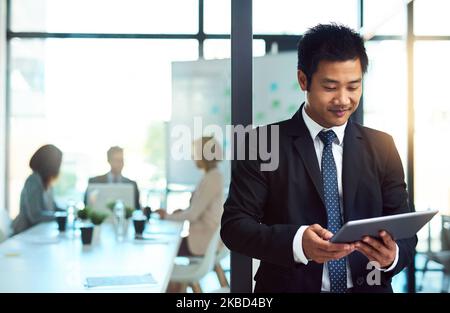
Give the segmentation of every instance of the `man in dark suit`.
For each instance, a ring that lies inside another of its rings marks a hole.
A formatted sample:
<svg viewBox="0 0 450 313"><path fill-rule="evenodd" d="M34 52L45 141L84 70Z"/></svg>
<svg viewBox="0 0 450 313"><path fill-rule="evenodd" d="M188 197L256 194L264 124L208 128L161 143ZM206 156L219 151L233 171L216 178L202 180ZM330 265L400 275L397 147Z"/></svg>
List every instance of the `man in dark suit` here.
<svg viewBox="0 0 450 313"><path fill-rule="evenodd" d="M104 175L93 177L89 179L89 184L96 183L127 183L132 184L134 189L135 203L135 209L140 209L141 207L139 201L139 191L136 182L122 176L122 172L124 165L124 161L123 148L116 146L109 148L107 155L107 159L109 164L111 168L110 172L109 172ZM84 201L87 205L87 193L85 193L85 199Z"/></svg>
<svg viewBox="0 0 450 313"><path fill-rule="evenodd" d="M256 279L255 292L392 292L391 279L412 261L417 237L394 241L387 232L381 230L379 238L366 237L355 243L333 244L329 240L346 221L410 212L402 164L392 137L385 133L362 126L348 119L358 106L362 92L362 78L367 69L368 61L362 38L355 32L347 27L332 24L314 26L302 37L298 47L298 80L302 90L306 92L306 101L291 119L254 130L259 143L266 141L265 147L272 147L275 140L278 148L278 167L272 171L262 171L261 167L265 162L262 158L239 160L233 170L228 199L225 204L222 219L221 237L228 248L245 255L261 260ZM260 149L259 145L246 142L245 146L247 153L252 149ZM271 133L272 128L278 128L279 135L275 138L262 135Z"/></svg>

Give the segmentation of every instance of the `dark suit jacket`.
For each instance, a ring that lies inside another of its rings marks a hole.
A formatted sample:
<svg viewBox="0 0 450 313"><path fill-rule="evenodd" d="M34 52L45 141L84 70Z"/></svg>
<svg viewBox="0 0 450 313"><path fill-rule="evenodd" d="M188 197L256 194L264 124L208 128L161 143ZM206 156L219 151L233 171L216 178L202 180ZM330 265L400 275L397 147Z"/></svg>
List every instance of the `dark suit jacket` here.
<svg viewBox="0 0 450 313"><path fill-rule="evenodd" d="M127 178L122 176L122 183L129 183L133 185L135 198L135 209L141 209L141 207L139 201L140 198L139 193L138 187L136 182ZM90 178L88 183L108 183L108 173L104 175L98 176ZM84 202L86 206L87 203L87 192L86 192L84 198Z"/></svg>
<svg viewBox="0 0 450 313"><path fill-rule="evenodd" d="M302 117L300 109L291 119L265 127L268 134L273 125L279 126L279 166L274 172L260 171L261 159L237 161L237 165L233 170L228 199L225 203L222 219L221 238L228 248L248 256L262 260L255 278L256 282L255 292L321 292L323 265L311 261L306 265L294 262L293 249L293 238L301 225L319 224L323 227L327 227L326 209L324 204L322 178L312 139ZM382 132L365 127L349 121L345 131L343 153L343 214L344 222L359 219L410 212L402 165L392 137ZM393 271L381 273L381 284L372 286L367 283L367 275L374 268L366 269L369 260L357 250L348 256L354 288L354 292L392 292L391 278L411 262L417 241L417 237L396 241L399 248L399 260ZM262 128L254 130L259 134ZM270 147L270 137L266 146ZM246 147L248 152L249 146L247 142Z"/></svg>

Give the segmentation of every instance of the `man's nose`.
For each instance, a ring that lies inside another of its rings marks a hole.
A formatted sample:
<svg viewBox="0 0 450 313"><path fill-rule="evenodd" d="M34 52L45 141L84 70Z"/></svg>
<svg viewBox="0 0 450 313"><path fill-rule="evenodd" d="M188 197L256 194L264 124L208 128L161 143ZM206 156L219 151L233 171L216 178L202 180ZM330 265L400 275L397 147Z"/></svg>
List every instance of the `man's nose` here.
<svg viewBox="0 0 450 313"><path fill-rule="evenodd" d="M339 90L337 94L334 99L334 104L337 105L350 105L351 103L351 98L349 93L344 89L345 90Z"/></svg>

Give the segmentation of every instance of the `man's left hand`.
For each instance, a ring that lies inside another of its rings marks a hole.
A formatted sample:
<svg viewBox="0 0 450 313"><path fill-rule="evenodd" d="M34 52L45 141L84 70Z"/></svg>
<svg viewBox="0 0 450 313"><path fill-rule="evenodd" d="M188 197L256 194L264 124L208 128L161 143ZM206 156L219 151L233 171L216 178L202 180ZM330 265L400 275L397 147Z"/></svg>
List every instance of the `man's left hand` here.
<svg viewBox="0 0 450 313"><path fill-rule="evenodd" d="M371 261L375 261L379 263L381 268L387 268L392 265L395 259L396 255L396 244L391 235L384 230L380 231L380 235L381 239L373 238L375 237L366 236L360 241L356 242L356 250L362 253Z"/></svg>

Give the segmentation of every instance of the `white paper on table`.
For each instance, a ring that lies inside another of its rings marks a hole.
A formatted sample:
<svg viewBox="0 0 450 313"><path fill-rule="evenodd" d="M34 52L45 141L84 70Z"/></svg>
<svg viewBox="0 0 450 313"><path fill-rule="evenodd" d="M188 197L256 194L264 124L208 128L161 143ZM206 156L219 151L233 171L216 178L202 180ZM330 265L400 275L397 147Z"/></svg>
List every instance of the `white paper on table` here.
<svg viewBox="0 0 450 313"><path fill-rule="evenodd" d="M168 244L172 241L166 238L156 237L145 237L143 238L135 238L133 241L133 243L140 244Z"/></svg>
<svg viewBox="0 0 450 313"><path fill-rule="evenodd" d="M164 230L152 229L154 230L148 230L144 231L144 234L153 235L178 235L180 234L176 231Z"/></svg>
<svg viewBox="0 0 450 313"><path fill-rule="evenodd" d="M55 236L34 235L32 235L34 236L29 235L29 236L24 237L25 241L29 243L38 244L52 244L59 243L60 239L59 237Z"/></svg>
<svg viewBox="0 0 450 313"><path fill-rule="evenodd" d="M152 275L149 272L148 274L138 275L111 276L91 277L87 277L86 280L85 286L89 288L94 287L118 286L129 285L155 284L156 282Z"/></svg>

